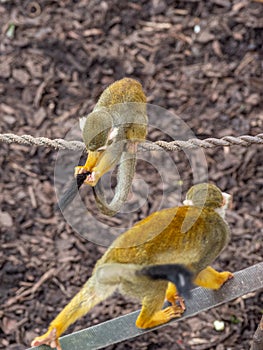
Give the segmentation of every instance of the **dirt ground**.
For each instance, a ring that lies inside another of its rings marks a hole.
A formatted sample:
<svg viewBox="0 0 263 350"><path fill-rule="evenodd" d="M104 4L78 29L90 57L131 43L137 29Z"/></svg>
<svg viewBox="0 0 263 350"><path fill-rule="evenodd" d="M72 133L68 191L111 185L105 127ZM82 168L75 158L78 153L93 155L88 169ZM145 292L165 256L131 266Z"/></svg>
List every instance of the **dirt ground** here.
<svg viewBox="0 0 263 350"><path fill-rule="evenodd" d="M262 132L263 116L262 110L263 104L263 5L262 1L235 0L187 1L156 0L123 2L119 1L74 0L54 1L49 0L23 1L0 0L0 132L59 138L63 138L81 116L91 111L99 95L108 84L125 76L136 78L142 83L149 102L177 114L199 138L247 135L256 135ZM90 275L95 262L106 249L86 239L77 233L59 212L55 212L54 170L58 152L48 148L1 144L0 153L1 174L0 247L0 349L20 350L27 348L34 337L45 330L49 322L80 288ZM262 261L263 247L262 239L263 159L262 146L253 145L247 148L236 146L205 151L209 180L233 195L233 206L226 216L232 231L231 242L213 265L217 268L237 271ZM107 349L235 350L249 349L249 345L262 313L263 295L261 290L185 321L176 323L129 341L112 346ZM68 332L85 328L139 308L139 303L115 294L72 326ZM148 184L157 186L144 205L129 217L130 225L157 209L163 194L156 174L138 161L137 172ZM192 183L195 176L183 152L173 153L183 194ZM213 326L214 320L224 320L226 329L218 333ZM169 197L168 205L180 205L180 198L176 194ZM113 225L119 225L124 215L113 220ZM149 140L161 135L150 132ZM71 164L67 170L71 172L76 164ZM87 199L92 195L87 189Z"/></svg>

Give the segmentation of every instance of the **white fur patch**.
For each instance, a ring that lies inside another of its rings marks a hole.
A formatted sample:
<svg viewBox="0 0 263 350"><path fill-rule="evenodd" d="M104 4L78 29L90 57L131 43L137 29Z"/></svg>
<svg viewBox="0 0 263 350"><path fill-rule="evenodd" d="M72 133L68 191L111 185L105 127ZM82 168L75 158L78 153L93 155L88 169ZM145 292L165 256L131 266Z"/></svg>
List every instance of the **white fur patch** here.
<svg viewBox="0 0 263 350"><path fill-rule="evenodd" d="M226 209L228 208L231 202L231 200L232 196L229 194L225 192L222 192L222 197L223 195L224 201L223 208Z"/></svg>
<svg viewBox="0 0 263 350"><path fill-rule="evenodd" d="M87 117L82 117L80 118L79 119L79 123L81 131L83 131L86 121Z"/></svg>
<svg viewBox="0 0 263 350"><path fill-rule="evenodd" d="M118 130L120 130L116 127L114 127L110 132L108 139L111 140L115 138L118 134Z"/></svg>
<svg viewBox="0 0 263 350"><path fill-rule="evenodd" d="M193 206L193 201L188 199L185 199L183 202L184 205Z"/></svg>
<svg viewBox="0 0 263 350"><path fill-rule="evenodd" d="M223 200L223 204L220 208L216 208L215 210L224 220L225 218L225 214L226 210L230 205L232 196L230 194L223 192L222 191Z"/></svg>
<svg viewBox="0 0 263 350"><path fill-rule="evenodd" d="M183 275L179 273L178 276L180 285L183 287L184 287L186 283L185 284L185 279Z"/></svg>

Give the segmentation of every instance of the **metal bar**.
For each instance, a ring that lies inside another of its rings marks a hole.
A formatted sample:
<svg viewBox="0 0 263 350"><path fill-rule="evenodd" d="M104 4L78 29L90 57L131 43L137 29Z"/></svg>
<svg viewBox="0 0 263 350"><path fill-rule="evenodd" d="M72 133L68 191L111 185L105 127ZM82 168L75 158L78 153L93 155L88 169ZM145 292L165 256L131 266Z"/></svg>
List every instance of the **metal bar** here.
<svg viewBox="0 0 263 350"><path fill-rule="evenodd" d="M228 282L218 291L214 291L198 287L192 290L192 295L191 299L186 299L185 302L187 309L182 317L173 320L170 322L177 322L196 315L201 312L208 310L246 294L263 288L263 261L253 266L237 272L234 275L234 279ZM119 317L77 332L64 336L60 339L61 345L63 350L92 350L101 349L107 346L136 337L156 329L166 326L168 324L145 330L136 329L135 322L140 311L136 311L124 316ZM46 350L51 348L42 345L42 346L30 348L36 350Z"/></svg>

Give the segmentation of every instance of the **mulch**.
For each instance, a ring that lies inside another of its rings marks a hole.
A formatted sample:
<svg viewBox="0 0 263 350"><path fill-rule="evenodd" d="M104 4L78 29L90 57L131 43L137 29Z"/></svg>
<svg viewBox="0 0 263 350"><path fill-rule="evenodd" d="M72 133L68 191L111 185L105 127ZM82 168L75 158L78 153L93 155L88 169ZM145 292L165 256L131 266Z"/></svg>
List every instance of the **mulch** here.
<svg viewBox="0 0 263 350"><path fill-rule="evenodd" d="M156 105L180 117L197 138L249 135L256 135L262 132L263 82L263 4L261 0L252 1L246 0L133 1L125 2L113 0L18 1L2 0L0 4L0 132L62 138L75 126L79 117L91 111L98 97L108 84L125 76L136 78L142 83L150 104ZM34 337L44 331L52 319L79 289L88 278L96 261L107 248L77 232L54 207L57 200L54 183L54 172L58 152L47 148L1 144L0 153L1 174L0 195L0 248L0 349L18 350L27 348ZM232 231L231 242L214 264L216 268L238 271L262 260L263 166L262 146L253 145L247 148L237 146L205 150L208 179L233 196L233 206L226 216ZM138 349L247 350L262 314L263 292L258 291L185 321L176 323L106 349ZM177 172L164 189L156 167L143 160L138 162L133 204L140 207L130 215L122 214L111 220L102 217L101 221L114 229L125 225L129 226L159 208L163 200L167 206L179 205L183 196L196 177L184 152L175 152L169 156L173 161ZM117 294L102 303L71 327L68 332L73 332L140 308L138 302ZM152 127L149 133L149 140L164 139L168 136ZM82 195L92 211L96 211L89 189L85 189ZM226 329L218 333L213 326L214 320L224 320ZM71 174L76 164L72 163L64 171ZM92 232L93 226L85 225L86 232ZM141 200L150 188L146 202ZM170 124L171 131L177 125ZM167 166L164 159L162 166Z"/></svg>

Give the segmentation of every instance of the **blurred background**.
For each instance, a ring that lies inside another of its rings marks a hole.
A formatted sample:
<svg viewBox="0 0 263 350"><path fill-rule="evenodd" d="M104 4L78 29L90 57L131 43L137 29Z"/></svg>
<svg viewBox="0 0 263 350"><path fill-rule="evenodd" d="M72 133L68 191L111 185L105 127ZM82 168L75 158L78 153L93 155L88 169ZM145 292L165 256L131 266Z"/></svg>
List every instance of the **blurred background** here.
<svg viewBox="0 0 263 350"><path fill-rule="evenodd" d="M236 0L140 1L44 1L18 1L0 0L0 132L59 138L65 137L80 117L90 112L102 91L112 82L126 76L138 79L142 84L150 104L157 105L178 116L198 138L249 135L254 136L262 132L263 116L263 44L263 1ZM0 144L0 233L0 349L20 350L27 348L34 337L43 332L54 317L87 280L96 261L106 249L81 237L54 208L57 199L54 189L54 171L58 151L41 147ZM208 180L233 196L233 206L226 216L232 231L231 243L214 263L215 268L237 271L262 261L263 165L262 146L253 145L247 148L235 146L204 151L208 168ZM243 350L248 348L262 313L263 293L258 291L185 321L175 323L126 342L111 346L107 350L119 349L224 350ZM69 333L139 309L139 303L115 294L71 327ZM129 226L157 209L163 194L158 173L139 161L136 172L154 189L142 206L128 218ZM183 152L175 152L171 155L179 175L177 186L183 194L192 185L195 174ZM164 139L159 131L149 129L149 140ZM175 192L168 205L181 205L181 197ZM225 327L221 332L216 331L213 324L215 320L224 321ZM86 204L93 208L90 189L85 189ZM117 216L109 224L118 226L125 219Z"/></svg>

